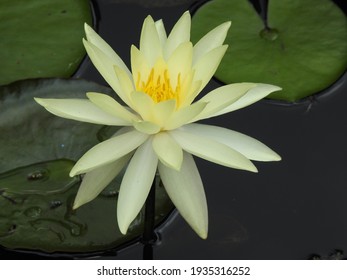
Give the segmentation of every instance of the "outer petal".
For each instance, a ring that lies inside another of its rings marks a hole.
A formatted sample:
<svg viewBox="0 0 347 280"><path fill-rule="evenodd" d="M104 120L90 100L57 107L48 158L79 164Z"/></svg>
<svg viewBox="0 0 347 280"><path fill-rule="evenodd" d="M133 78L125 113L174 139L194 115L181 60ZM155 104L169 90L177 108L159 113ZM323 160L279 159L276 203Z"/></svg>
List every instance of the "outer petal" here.
<svg viewBox="0 0 347 280"><path fill-rule="evenodd" d="M117 208L117 218L120 231L124 234L126 234L128 227L138 214L144 204L149 192L154 179L158 163L158 159L152 147L152 141L150 139L138 148L130 162L122 181L119 196Z"/></svg>
<svg viewBox="0 0 347 280"><path fill-rule="evenodd" d="M173 52L181 43L188 42L190 39L191 18L190 14L187 10L177 22L170 33L166 42L164 50L164 57L166 60L170 57Z"/></svg>
<svg viewBox="0 0 347 280"><path fill-rule="evenodd" d="M178 171L180 170L183 158L183 153L182 149L177 143L169 134L165 132L161 132L161 133L156 134L153 139L153 148L161 162L165 165Z"/></svg>
<svg viewBox="0 0 347 280"><path fill-rule="evenodd" d="M114 65L116 65L121 68L126 72L129 77L131 77L131 74L128 68L121 58L117 55L115 51L101 38L89 25L85 23L85 29L87 40L94 45L99 49L107 56L108 56Z"/></svg>
<svg viewBox="0 0 347 280"><path fill-rule="evenodd" d="M47 99L35 98L35 101L44 107L48 111L57 116L69 119L86 122L97 124L110 125L131 125L128 121L107 113L99 108L87 99Z"/></svg>
<svg viewBox="0 0 347 280"><path fill-rule="evenodd" d="M179 110L174 112L164 125L164 129L167 130L172 130L192 121L195 117L203 111L206 105L206 103L200 102L199 103L195 103L191 105Z"/></svg>
<svg viewBox="0 0 347 280"><path fill-rule="evenodd" d="M271 93L277 91L281 90L281 88L277 86L266 84L257 84L257 86L251 89L242 97L224 109L216 113L212 116L216 116L220 115L240 109L250 105L262 99Z"/></svg>
<svg viewBox="0 0 347 280"><path fill-rule="evenodd" d="M134 122L133 125L138 131L148 134L154 134L159 132L161 127L156 124L149 121L137 121L139 122Z"/></svg>
<svg viewBox="0 0 347 280"><path fill-rule="evenodd" d="M124 93L123 97L127 104L130 106L132 105L131 103L131 99L130 95L135 89L135 87L132 78L127 75L124 70L114 65L114 69L115 73L116 74L121 88L123 93Z"/></svg>
<svg viewBox="0 0 347 280"><path fill-rule="evenodd" d="M161 20L159 20L155 22L155 26L157 30L159 38L162 48L163 49L167 40L167 36L163 21Z"/></svg>
<svg viewBox="0 0 347 280"><path fill-rule="evenodd" d="M208 214L206 198L201 178L192 156L188 153L184 153L182 166L180 172L167 167L161 163L159 163L158 167L160 175L166 190L170 198L182 216L201 238L206 239L208 231Z"/></svg>
<svg viewBox="0 0 347 280"><path fill-rule="evenodd" d="M204 102L208 104L205 108L194 120L195 121L207 118L222 110L246 94L247 91L256 86L256 84L252 83L236 83L234 84L226 85L218 88L212 91L199 100L198 102Z"/></svg>
<svg viewBox="0 0 347 280"><path fill-rule="evenodd" d="M154 22L152 17L151 16L147 16L143 23L140 40L140 50L144 55L147 59L150 64L150 67L154 65L158 57L162 56L162 50L160 41L158 33Z"/></svg>
<svg viewBox="0 0 347 280"><path fill-rule="evenodd" d="M134 127L132 126L126 126L122 127L115 132L111 137L115 137L126 133L130 132L134 130Z"/></svg>
<svg viewBox="0 0 347 280"><path fill-rule="evenodd" d="M195 69L195 74L194 79L197 80L201 80L202 84L201 85L201 89L199 90L202 90L210 80L216 71L226 51L228 46L227 45L223 45L214 49L207 53L199 59L193 67L194 71Z"/></svg>
<svg viewBox="0 0 347 280"><path fill-rule="evenodd" d="M183 129L178 129L169 132L172 136L184 150L192 154L202 158L216 163L224 166L256 172L257 170L253 163L240 153L229 147L216 141L206 137L195 135L190 132Z"/></svg>
<svg viewBox="0 0 347 280"><path fill-rule="evenodd" d="M189 124L181 128L181 129L202 137L205 137L226 145L234 149L242 154L248 158L248 159L260 161L277 161L281 159L279 155L268 147L259 141L253 138L235 131L215 126L193 123L195 124Z"/></svg>
<svg viewBox="0 0 347 280"><path fill-rule="evenodd" d="M80 158L70 172L70 176L88 172L94 169L112 162L122 157L135 149L148 139L148 135L141 133L136 130L132 130L132 131L124 133L118 136L109 139L93 147Z"/></svg>
<svg viewBox="0 0 347 280"><path fill-rule="evenodd" d="M107 187L110 182L116 177L130 159L131 153L109 164L95 169L89 172L84 176L75 199L73 208L76 209L84 204L89 202L98 196L103 189Z"/></svg>
<svg viewBox="0 0 347 280"><path fill-rule="evenodd" d="M109 96L105 94L97 93L93 92L89 92L86 94L90 101L98 107L104 111L112 115L129 122L129 124L135 121L139 120L139 117L135 115L128 110L117 102L116 100Z"/></svg>
<svg viewBox="0 0 347 280"><path fill-rule="evenodd" d="M123 91L121 87L118 79L115 73L114 68L114 62L104 53L94 45L91 43L83 39L83 43L88 54L94 65L106 81L123 101L127 104L127 96Z"/></svg>
<svg viewBox="0 0 347 280"><path fill-rule="evenodd" d="M222 45L227 35L228 30L231 26L231 22L230 21L222 24L218 26L212 30L199 40L194 47L193 54L193 65L204 55L208 52L215 48L216 48Z"/></svg>

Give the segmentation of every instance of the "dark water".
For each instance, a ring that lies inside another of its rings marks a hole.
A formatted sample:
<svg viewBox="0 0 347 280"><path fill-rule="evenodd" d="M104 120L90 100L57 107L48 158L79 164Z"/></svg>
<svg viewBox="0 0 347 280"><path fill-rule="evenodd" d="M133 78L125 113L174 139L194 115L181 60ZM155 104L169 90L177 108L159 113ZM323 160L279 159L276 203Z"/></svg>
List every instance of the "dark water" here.
<svg viewBox="0 0 347 280"><path fill-rule="evenodd" d="M345 74L331 94L311 99L302 104L287 106L272 103L265 100L241 110L205 121L207 123L225 127L247 134L263 142L283 156L281 162L267 163L255 163L259 170L258 174L249 173L224 167L195 158L205 187L209 209L209 236L207 240L201 240L190 228L177 213L164 225L159 230L159 240L153 249L154 259L306 259L315 253L325 258L337 249L347 252L347 118L347 75ZM98 32L116 51L128 63L130 44L138 45L139 36L143 20L149 13L156 19L163 18L167 29L170 29L182 13L197 1L183 0L169 1L165 7L161 1L143 1L99 0L94 2L98 19L96 23ZM126 259L142 259L142 245L137 243L118 252L101 258ZM92 65L88 61L77 75L103 84L105 83ZM7 252L7 258L42 258L42 256ZM208 92L219 84L212 80L204 92ZM337 1L340 5L346 9L346 2Z"/></svg>

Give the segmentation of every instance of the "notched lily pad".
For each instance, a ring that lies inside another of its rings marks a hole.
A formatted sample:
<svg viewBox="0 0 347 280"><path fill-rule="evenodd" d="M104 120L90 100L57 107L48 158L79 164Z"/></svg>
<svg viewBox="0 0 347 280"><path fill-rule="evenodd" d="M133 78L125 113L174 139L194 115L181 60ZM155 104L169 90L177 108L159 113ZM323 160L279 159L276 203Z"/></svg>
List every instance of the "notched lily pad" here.
<svg viewBox="0 0 347 280"><path fill-rule="evenodd" d="M76 70L85 54L82 42L84 35L83 26L84 22L91 24L92 20L92 15L89 0L52 0L48 1L44 0L26 1L28 0L1 0L0 5L0 59L1 63L0 74L0 85L7 84L17 80L40 77L70 77Z"/></svg>
<svg viewBox="0 0 347 280"><path fill-rule="evenodd" d="M0 158L0 245L7 248L16 249L37 250L47 252L71 252L75 253L90 252L112 249L141 236L144 216L142 211L129 228L127 236L120 234L117 224L116 215L118 192L122 176L116 177L110 185L94 200L73 211L72 206L81 181L80 177L69 178L69 173L76 160L82 156L87 150L99 142L97 136L99 131L105 130L102 126L69 120L57 117L49 113L34 101L33 97L50 98L60 97L85 98L85 92L90 91L112 94L111 89L83 80L46 79L17 82L5 87L0 87L0 142L1 149ZM156 205L156 224L164 220L172 210L173 206L162 185L157 180Z"/></svg>
<svg viewBox="0 0 347 280"><path fill-rule="evenodd" d="M270 29L266 30L262 20L248 0L215 0L207 3L197 10L193 17L192 28L192 37L195 42L202 36L214 27L223 22L231 20L232 26L225 41L229 46L215 77L224 83L243 82L257 82L273 84L282 87L282 91L272 93L269 98L293 102L311 95L323 90L332 84L347 70L347 17L331 0L269 0L268 13L268 25Z"/></svg>

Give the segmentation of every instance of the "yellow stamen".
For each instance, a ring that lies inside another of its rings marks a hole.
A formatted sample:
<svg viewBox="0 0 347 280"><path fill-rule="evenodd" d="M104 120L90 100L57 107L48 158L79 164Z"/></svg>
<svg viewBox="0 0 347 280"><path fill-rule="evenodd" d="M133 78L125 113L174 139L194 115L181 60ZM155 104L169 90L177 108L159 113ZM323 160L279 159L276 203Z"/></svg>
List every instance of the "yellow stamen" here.
<svg viewBox="0 0 347 280"><path fill-rule="evenodd" d="M157 103L168 100L172 99L176 99L176 106L179 107L181 90L181 75L179 72L177 79L177 83L175 88L172 87L170 80L169 74L167 69L158 69L152 68L148 77L146 81L141 80L141 74L139 73L137 74L136 89L137 91L141 91L147 94L151 97L153 101Z"/></svg>

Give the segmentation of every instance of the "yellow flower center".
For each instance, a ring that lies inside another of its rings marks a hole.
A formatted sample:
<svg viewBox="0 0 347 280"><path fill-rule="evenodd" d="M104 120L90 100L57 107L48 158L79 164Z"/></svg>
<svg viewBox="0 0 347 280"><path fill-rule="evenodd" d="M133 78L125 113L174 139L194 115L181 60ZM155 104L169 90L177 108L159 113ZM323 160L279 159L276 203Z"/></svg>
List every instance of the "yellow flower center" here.
<svg viewBox="0 0 347 280"><path fill-rule="evenodd" d="M167 69L160 69L158 72L158 69L152 68L148 76L147 80L141 81L141 73L138 73L136 85L136 90L141 91L147 94L151 97L153 101L157 103L168 100L172 99L176 99L176 106L178 106L180 102L181 84L181 74L179 73L177 77L176 87L173 87L170 81L169 73Z"/></svg>

